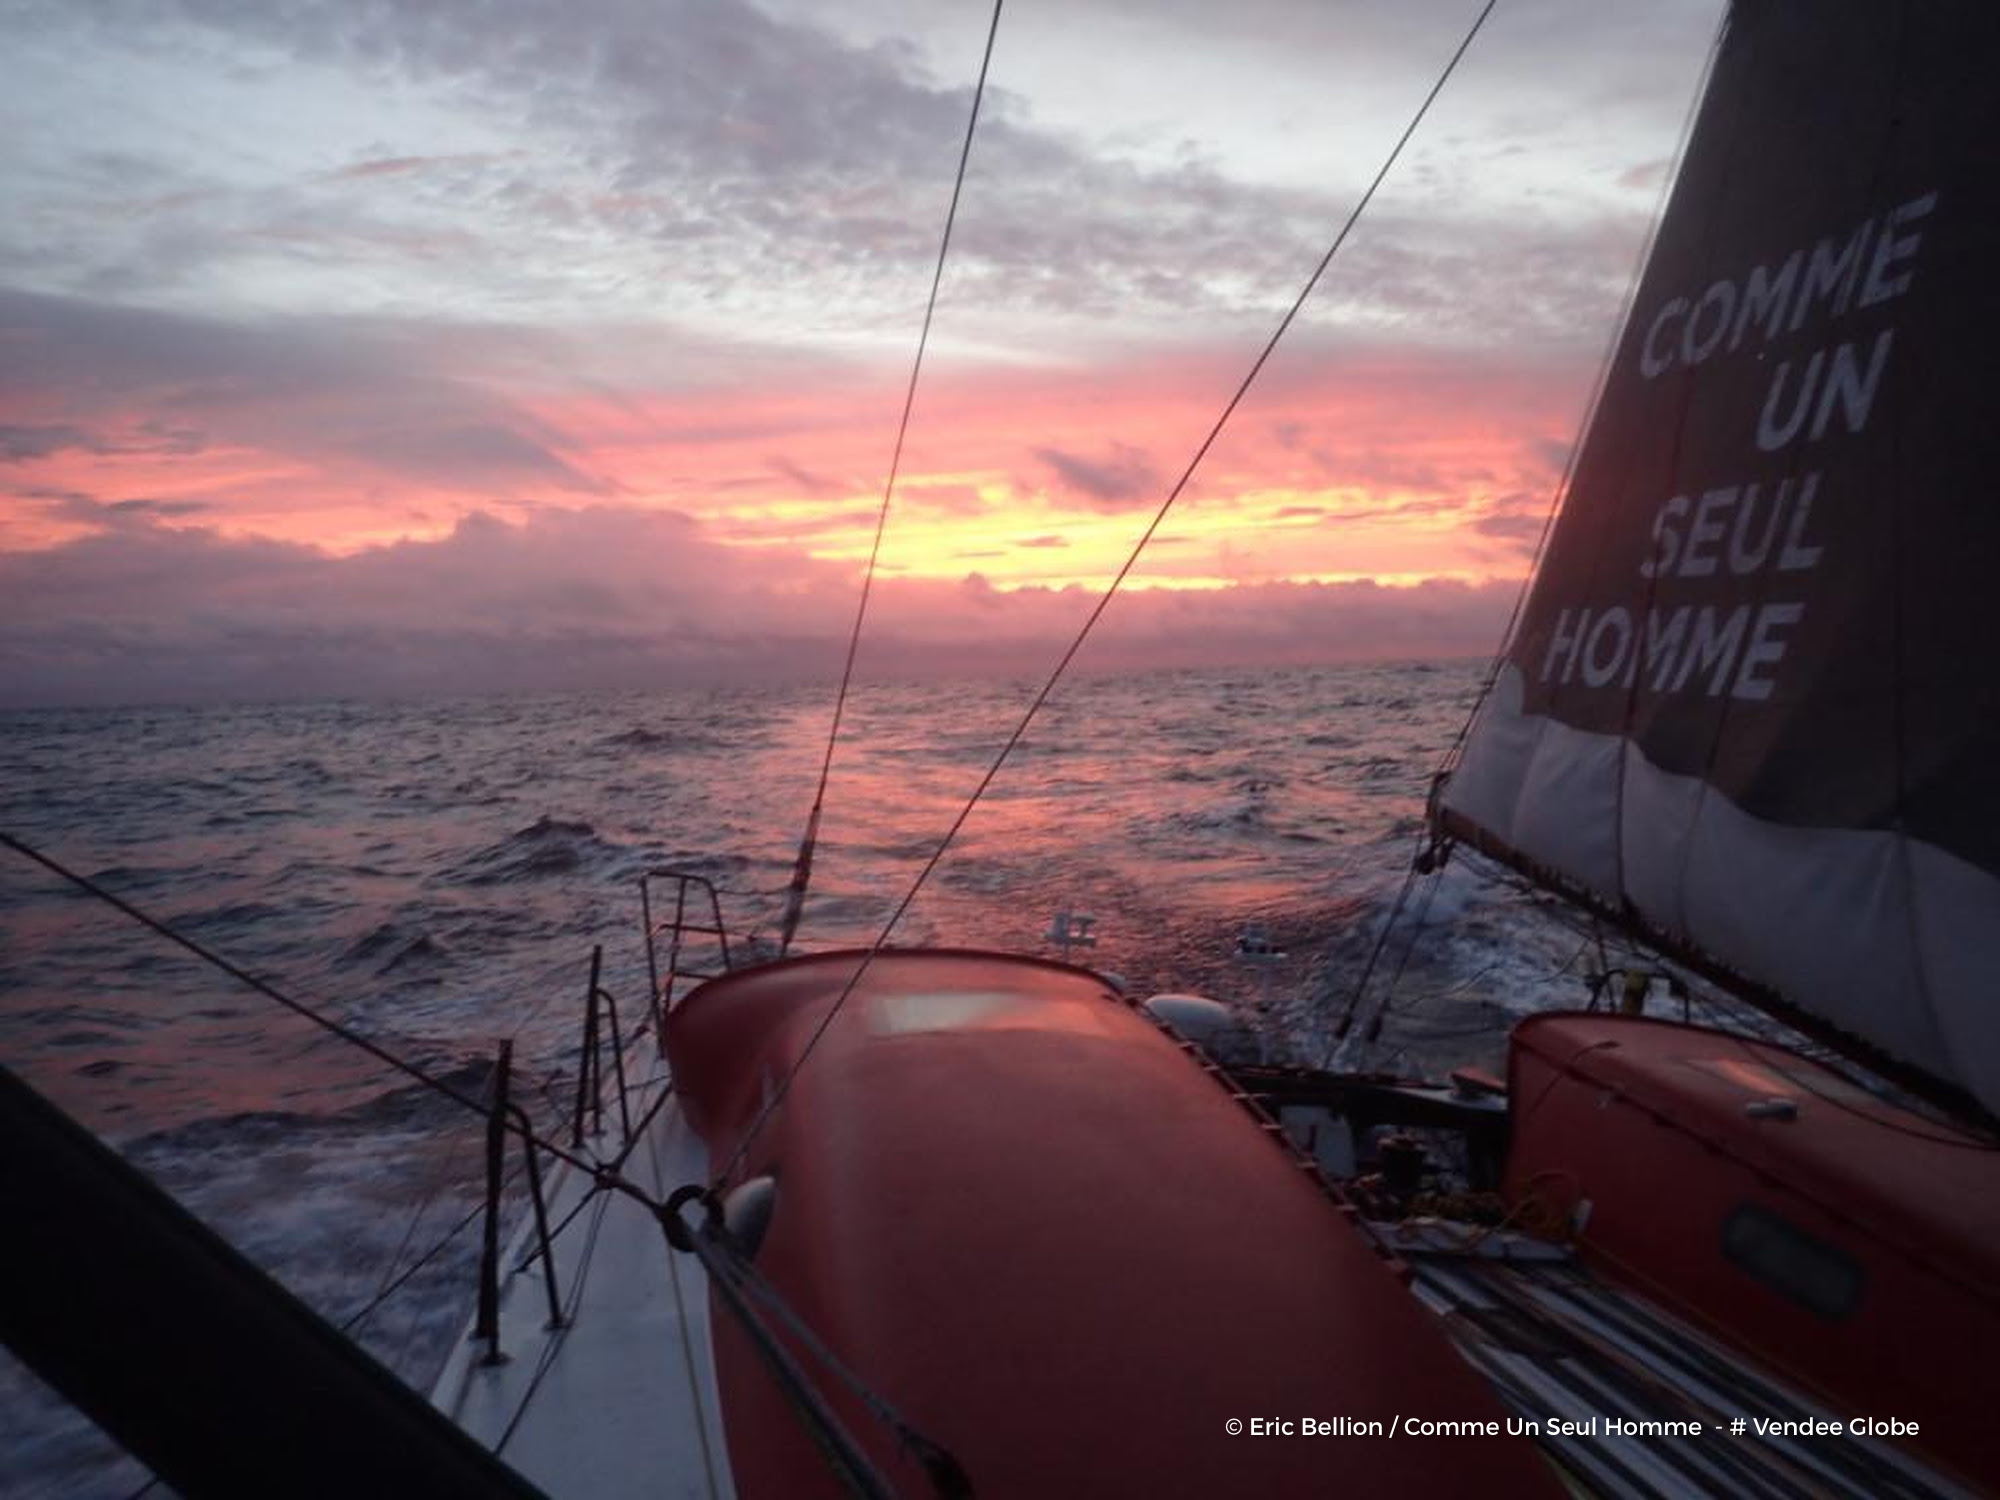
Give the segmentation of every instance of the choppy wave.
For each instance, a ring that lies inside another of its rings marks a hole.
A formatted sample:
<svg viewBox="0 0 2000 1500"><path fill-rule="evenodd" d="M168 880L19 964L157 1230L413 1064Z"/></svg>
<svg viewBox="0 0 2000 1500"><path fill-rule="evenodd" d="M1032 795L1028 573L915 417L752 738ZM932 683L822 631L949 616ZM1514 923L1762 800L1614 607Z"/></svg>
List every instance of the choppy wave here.
<svg viewBox="0 0 2000 1500"><path fill-rule="evenodd" d="M453 956L448 946L427 932L409 929L393 922L381 922L343 950L337 961L340 965L361 968L380 976L450 964Z"/></svg>
<svg viewBox="0 0 2000 1500"><path fill-rule="evenodd" d="M548 1122L566 1105L592 948L627 1015L644 1002L636 881L656 867L692 868L720 886L732 926L770 930L796 853L831 707L824 689L666 695L0 714L0 823L181 925L294 995L435 1069L472 1097L488 1087L496 1039L514 1040L518 1095ZM1434 758L1459 727L1477 672L1454 665L1091 679L1051 703L896 938L1040 950L1056 909L1096 916L1095 962L1145 991L1198 989L1235 1001L1275 1050L1315 1061L1329 1049L1351 984L1378 946L1418 991L1459 996L1445 1007L1406 1002L1405 1062L1468 1021L1492 1030L1473 979L1523 997L1558 983L1570 935L1471 882L1439 893L1424 944L1376 941L1405 870ZM7 1062L126 1149L206 1217L332 1316L351 1316L394 1264L458 1219L476 1194L478 1151L457 1111L26 868L0 869L9 940L0 950L0 1046ZM1029 694L1024 683L863 686L835 764L802 936L813 945L870 941L957 812ZM136 1473L19 1372L1 1365L0 1492L129 1493ZM363 1340L413 1380L427 1379L464 1309L470 1263L456 1250L362 1330ZM1236 933L1255 922L1291 956L1267 980L1234 959Z"/></svg>
<svg viewBox="0 0 2000 1500"><path fill-rule="evenodd" d="M490 845L477 850L448 873L451 881L473 886L500 884L574 873L619 854L619 847L601 838L590 823L580 820L566 820L545 815Z"/></svg>

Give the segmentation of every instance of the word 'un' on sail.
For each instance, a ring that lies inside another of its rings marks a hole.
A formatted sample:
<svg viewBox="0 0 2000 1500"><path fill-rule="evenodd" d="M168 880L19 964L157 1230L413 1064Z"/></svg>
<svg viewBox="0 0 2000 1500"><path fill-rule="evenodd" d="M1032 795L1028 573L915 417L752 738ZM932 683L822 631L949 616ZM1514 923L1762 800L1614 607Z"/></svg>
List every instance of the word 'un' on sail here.
<svg viewBox="0 0 2000 1500"><path fill-rule="evenodd" d="M2000 1113L2000 498L2000 416L1992 374L2000 357L2000 87L2000 7L1985 1L1842 2L1837 26L1822 2L1747 0L1734 8L1680 175L1579 456L1572 484L1498 678L1437 806L1442 827L1829 1031L1844 1034L1946 1092Z"/></svg>

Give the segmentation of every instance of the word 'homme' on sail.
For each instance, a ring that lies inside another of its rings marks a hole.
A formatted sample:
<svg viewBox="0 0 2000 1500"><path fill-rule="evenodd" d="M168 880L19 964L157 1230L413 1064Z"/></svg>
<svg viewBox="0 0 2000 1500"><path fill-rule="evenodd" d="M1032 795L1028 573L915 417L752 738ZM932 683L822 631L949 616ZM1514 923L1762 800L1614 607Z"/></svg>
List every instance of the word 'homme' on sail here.
<svg viewBox="0 0 2000 1500"><path fill-rule="evenodd" d="M1808 0L1747 0L1734 8L1684 164L1526 608L1438 810L1443 828L2000 1113L2000 633L1994 619L2000 544L2000 424L1989 395L2000 330L2000 93L1992 85L2000 9L1984 1L1847 4L1838 27Z"/></svg>

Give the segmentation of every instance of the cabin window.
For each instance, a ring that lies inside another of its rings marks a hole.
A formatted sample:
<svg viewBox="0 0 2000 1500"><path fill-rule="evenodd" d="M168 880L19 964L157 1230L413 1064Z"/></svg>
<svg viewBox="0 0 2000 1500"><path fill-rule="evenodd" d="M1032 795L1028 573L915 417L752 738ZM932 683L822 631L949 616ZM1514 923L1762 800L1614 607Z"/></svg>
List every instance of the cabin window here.
<svg viewBox="0 0 2000 1500"><path fill-rule="evenodd" d="M1766 1286L1831 1322L1847 1318L1858 1305L1864 1285L1863 1269L1844 1252L1760 1206L1746 1203L1732 1212L1723 1225L1722 1248L1725 1258Z"/></svg>

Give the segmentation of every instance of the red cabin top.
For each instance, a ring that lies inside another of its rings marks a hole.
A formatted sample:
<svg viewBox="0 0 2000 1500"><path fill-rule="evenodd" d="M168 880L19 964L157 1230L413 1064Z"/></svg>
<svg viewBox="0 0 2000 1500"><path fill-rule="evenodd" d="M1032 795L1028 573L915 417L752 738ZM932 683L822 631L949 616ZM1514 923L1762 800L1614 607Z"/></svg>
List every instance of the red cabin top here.
<svg viewBox="0 0 2000 1500"><path fill-rule="evenodd" d="M1538 1017L1516 1027L1510 1058L1513 1134L1507 1176L1511 1195L1535 1198L1580 1224L1579 1245L1607 1272L1699 1318L1721 1339L1818 1394L1838 1416L1919 1421L1918 1447L1985 1486L2000 1488L2000 1450L1991 1441L1988 1352L2000 1344L2000 1153L1992 1142L1890 1105L1794 1051L1707 1029L1633 1017L1563 1014Z"/></svg>
<svg viewBox="0 0 2000 1500"><path fill-rule="evenodd" d="M1528 1441L1503 1436L1398 1441L1386 1434L1399 1419L1505 1422L1504 1410L1313 1171L1262 1118L1093 974L1059 965L984 953L887 951L877 957L749 1153L741 1176L775 1176L777 1205L755 1263L850 1369L962 1462L980 1496L1295 1494L1454 1494L1475 1465L1485 1494L1558 1494L1551 1472ZM856 953L783 961L716 980L691 993L667 1023L667 1050L691 1120L705 1133L718 1168L856 968ZM738 1329L718 1316L717 1356L732 1463L744 1495L793 1497L830 1491L827 1472ZM834 1403L886 1474L924 1492L886 1433L849 1402ZM1228 1422L1327 1423L1342 1435L1230 1435ZM1384 1436L1357 1435L1337 1425L1375 1421Z"/></svg>

